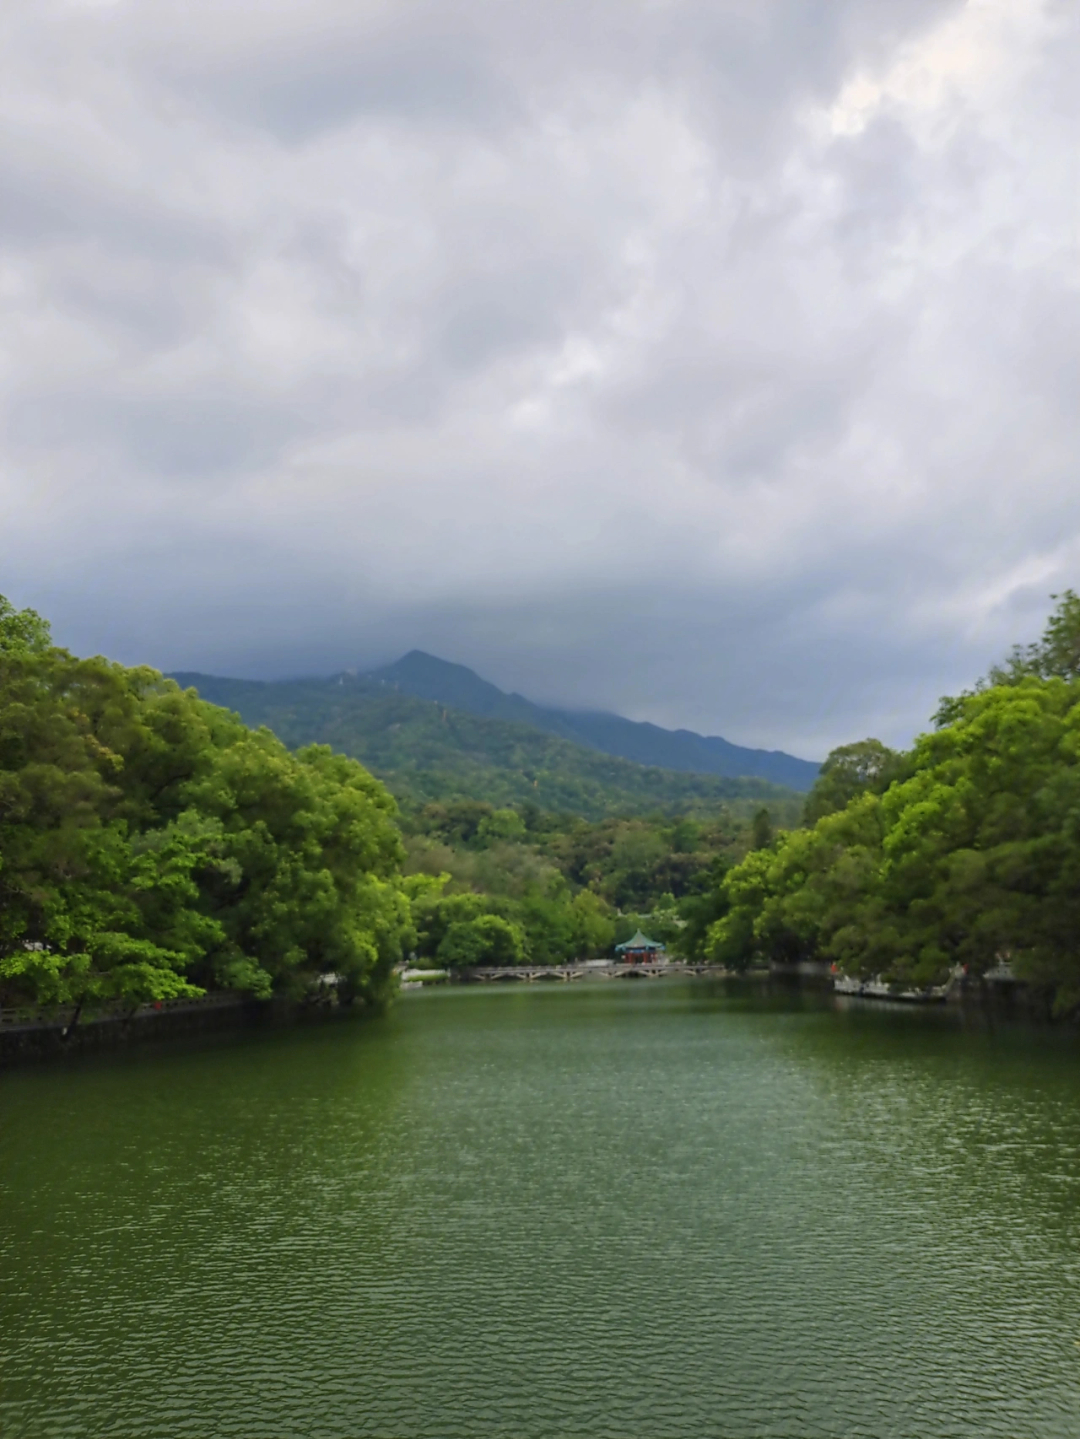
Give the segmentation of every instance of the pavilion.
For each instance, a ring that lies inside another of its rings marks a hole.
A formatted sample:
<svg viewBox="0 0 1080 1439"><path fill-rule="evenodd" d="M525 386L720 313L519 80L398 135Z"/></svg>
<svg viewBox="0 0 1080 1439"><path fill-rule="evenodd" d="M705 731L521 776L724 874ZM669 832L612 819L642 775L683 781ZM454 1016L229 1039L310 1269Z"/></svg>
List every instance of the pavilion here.
<svg viewBox="0 0 1080 1439"><path fill-rule="evenodd" d="M638 963L662 958L665 954L665 947L663 943L654 941L645 936L639 929L630 940L615 946L615 950L624 962Z"/></svg>

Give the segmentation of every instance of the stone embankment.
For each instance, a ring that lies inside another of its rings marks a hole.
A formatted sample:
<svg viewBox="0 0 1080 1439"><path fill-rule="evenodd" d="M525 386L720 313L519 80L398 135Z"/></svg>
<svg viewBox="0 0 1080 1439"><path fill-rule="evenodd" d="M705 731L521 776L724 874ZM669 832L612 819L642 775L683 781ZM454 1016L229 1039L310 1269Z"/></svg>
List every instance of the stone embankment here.
<svg viewBox="0 0 1080 1439"><path fill-rule="evenodd" d="M251 1029L342 1016L352 1012L329 1002L301 1004L282 1000L256 1001L235 993L217 993L194 999L175 1000L137 1006L113 1006L77 1014L72 1006L46 1010L5 1008L0 1011L0 1065L110 1048L133 1043L147 1043L206 1032Z"/></svg>

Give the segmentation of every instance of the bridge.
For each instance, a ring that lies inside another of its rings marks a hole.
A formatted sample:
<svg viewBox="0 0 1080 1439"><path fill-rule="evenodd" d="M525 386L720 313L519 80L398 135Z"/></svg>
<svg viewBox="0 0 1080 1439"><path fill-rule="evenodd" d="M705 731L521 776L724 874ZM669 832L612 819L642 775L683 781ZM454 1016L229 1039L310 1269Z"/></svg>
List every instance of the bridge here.
<svg viewBox="0 0 1080 1439"><path fill-rule="evenodd" d="M707 966L671 961L631 963L590 961L556 965L542 965L528 964L498 967L478 967L459 971L462 979L479 981L546 982L569 982L585 978L616 979L647 979L676 974L697 974L711 972Z"/></svg>

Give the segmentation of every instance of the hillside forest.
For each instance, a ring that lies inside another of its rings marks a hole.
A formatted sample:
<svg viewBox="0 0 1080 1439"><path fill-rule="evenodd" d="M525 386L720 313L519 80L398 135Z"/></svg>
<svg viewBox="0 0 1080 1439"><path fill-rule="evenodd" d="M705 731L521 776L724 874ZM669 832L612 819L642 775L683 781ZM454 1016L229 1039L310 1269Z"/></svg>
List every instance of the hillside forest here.
<svg viewBox="0 0 1080 1439"><path fill-rule="evenodd" d="M801 799L764 781L725 778L667 773L603 755L589 756L601 818L542 808L532 799L506 806L497 775L493 800L464 797L453 773L435 778L445 802L418 797L407 776L398 799L358 761L321 744L289 744L149 668L129 668L98 657L83 660L52 644L48 623L0 597L0 1006L138 1004L233 989L259 998L316 996L378 1004L392 992L394 967L410 956L440 965L561 960L605 953L647 918L656 936L701 946L717 875L746 849L747 835L771 828L763 797L789 815ZM685 784L693 813L671 816L653 806L652 791L670 781L664 804ZM724 796L760 806L749 815L733 810ZM600 785L607 766L615 774L608 793ZM575 746L543 734L543 744Z"/></svg>
<svg viewBox="0 0 1080 1439"><path fill-rule="evenodd" d="M432 660L441 672L457 670L508 703L484 714L402 689L399 669L394 684L385 678L344 673L327 679L264 682L188 674L172 676L185 688L196 688L202 697L237 713L251 727L267 726L292 749L319 742L356 759L384 782L405 809L469 799L522 809L528 806L594 820L629 814L681 815L693 812L714 816L721 808L745 820L764 805L784 823L797 824L805 795L751 773L740 776L693 772L630 760L535 726L521 717L531 709L525 700L517 705L467 670ZM460 685L449 692L469 703L477 698ZM780 756L815 776L818 767ZM752 763L764 752L745 750Z"/></svg>
<svg viewBox="0 0 1080 1439"><path fill-rule="evenodd" d="M394 967L407 958L441 966L556 962L604 954L640 926L678 955L735 970L810 957L907 984L929 985L959 964L978 974L1006 960L1068 1013L1080 1008L1080 959L1075 946L1080 886L1080 598L1062 595L1040 642L1015 652L969 692L943 700L931 728L903 753L869 739L832 752L805 801L777 787L689 798L681 811L654 803L638 765L622 759L614 795L574 807L539 803L540 785L465 794L452 773L426 788L406 779L396 795L355 758L242 719L154 670L76 657L53 645L45 620L0 598L0 1005L134 1005L220 990L380 1004L394 991Z"/></svg>

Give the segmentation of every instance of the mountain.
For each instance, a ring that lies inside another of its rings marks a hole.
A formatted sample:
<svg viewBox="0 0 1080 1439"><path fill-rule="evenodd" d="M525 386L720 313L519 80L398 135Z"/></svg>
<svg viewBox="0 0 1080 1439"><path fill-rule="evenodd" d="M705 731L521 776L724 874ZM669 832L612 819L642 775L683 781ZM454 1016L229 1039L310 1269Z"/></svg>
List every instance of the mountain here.
<svg viewBox="0 0 1080 1439"><path fill-rule="evenodd" d="M618 814L713 812L721 806L743 819L765 804L777 824L797 824L802 809L802 796L762 779L673 771L609 755L519 719L502 718L505 703L515 715L527 702L491 687L486 700L498 714L479 715L464 708L411 694L383 674L278 682L246 681L185 672L171 676L210 701L233 710L250 726L267 725L292 747L319 741L360 760L407 806L457 798L485 799L497 806L535 804L542 809L577 813L590 820Z"/></svg>
<svg viewBox="0 0 1080 1439"><path fill-rule="evenodd" d="M507 694L466 667L414 650L393 664L367 673L364 679L480 716L528 724L579 745L641 764L678 771L736 777L756 776L805 793L817 777L820 765L777 751L741 747L719 737L706 737L687 730L667 730L648 722L635 722L607 712L577 712L539 706L515 693Z"/></svg>

